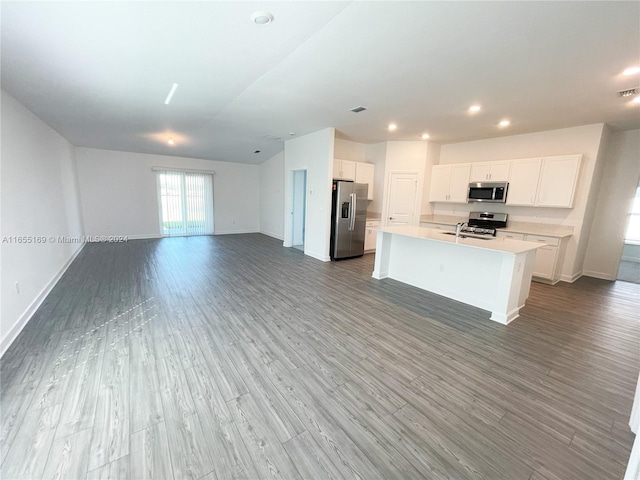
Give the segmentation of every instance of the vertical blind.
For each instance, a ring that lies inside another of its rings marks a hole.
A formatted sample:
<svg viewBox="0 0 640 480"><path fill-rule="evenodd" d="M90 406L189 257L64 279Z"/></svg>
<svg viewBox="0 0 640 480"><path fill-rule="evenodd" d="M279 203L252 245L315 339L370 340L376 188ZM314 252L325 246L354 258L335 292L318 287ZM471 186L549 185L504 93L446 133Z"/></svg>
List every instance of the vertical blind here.
<svg viewBox="0 0 640 480"><path fill-rule="evenodd" d="M191 173L176 171L161 171L157 173L160 202L160 213L162 232L164 236L212 235L214 230L213 211L213 186L212 175L203 173Z"/></svg>

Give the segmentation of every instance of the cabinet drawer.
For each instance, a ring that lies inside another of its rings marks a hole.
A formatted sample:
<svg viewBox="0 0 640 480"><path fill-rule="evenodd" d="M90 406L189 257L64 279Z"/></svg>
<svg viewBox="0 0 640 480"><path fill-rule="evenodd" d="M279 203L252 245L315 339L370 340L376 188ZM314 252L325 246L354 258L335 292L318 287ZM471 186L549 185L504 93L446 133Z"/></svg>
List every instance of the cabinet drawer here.
<svg viewBox="0 0 640 480"><path fill-rule="evenodd" d="M496 236L498 238L503 238L515 240L523 240L525 239L525 235L520 233L506 232L497 231Z"/></svg>
<svg viewBox="0 0 640 480"><path fill-rule="evenodd" d="M366 221L366 227L378 227L380 222L376 220L374 221Z"/></svg>
<svg viewBox="0 0 640 480"><path fill-rule="evenodd" d="M535 235L527 235L526 238L527 241L538 243L545 243L543 244L554 246L558 246L560 242L560 239L555 237L551 237Z"/></svg>

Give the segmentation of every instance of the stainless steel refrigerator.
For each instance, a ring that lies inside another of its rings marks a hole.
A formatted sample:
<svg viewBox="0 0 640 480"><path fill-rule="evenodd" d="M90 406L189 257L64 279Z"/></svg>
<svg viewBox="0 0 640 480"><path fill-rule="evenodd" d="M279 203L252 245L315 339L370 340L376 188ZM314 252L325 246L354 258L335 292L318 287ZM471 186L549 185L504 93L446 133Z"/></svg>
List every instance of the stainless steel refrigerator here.
<svg viewBox="0 0 640 480"><path fill-rule="evenodd" d="M332 186L332 223L330 245L330 258L333 260L360 256L364 255L368 185L355 183L351 181L341 181L335 180Z"/></svg>

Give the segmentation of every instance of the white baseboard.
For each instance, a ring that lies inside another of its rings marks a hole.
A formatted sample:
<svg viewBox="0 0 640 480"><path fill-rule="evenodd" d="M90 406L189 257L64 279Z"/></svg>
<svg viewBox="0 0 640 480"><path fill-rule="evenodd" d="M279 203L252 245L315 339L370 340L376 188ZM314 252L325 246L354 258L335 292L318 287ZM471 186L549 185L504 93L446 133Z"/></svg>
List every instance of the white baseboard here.
<svg viewBox="0 0 640 480"><path fill-rule="evenodd" d="M215 232L214 230L214 235L220 235L239 234L258 233L262 233L255 230L225 230L219 231L221 230L216 230Z"/></svg>
<svg viewBox="0 0 640 480"><path fill-rule="evenodd" d="M560 281L571 283L575 282L577 280L584 274L581 270L580 272L576 273L571 276L563 275L561 275Z"/></svg>
<svg viewBox="0 0 640 480"><path fill-rule="evenodd" d="M317 254L317 253L305 250L304 254L312 257L319 260L325 262L329 262L331 257L320 254Z"/></svg>
<svg viewBox="0 0 640 480"><path fill-rule="evenodd" d="M613 275L609 273L590 271L586 270L588 271L584 271L584 275L590 277L606 280L613 281L617 280L616 279L616 275Z"/></svg>
<svg viewBox="0 0 640 480"><path fill-rule="evenodd" d="M11 328L6 336L0 340L0 358L2 357L24 328L33 315L37 310L59 280L84 247L84 242L80 246L70 257L39 293L23 313L15 324Z"/></svg>
<svg viewBox="0 0 640 480"><path fill-rule="evenodd" d="M258 232L264 235L269 236L276 239L283 241L284 239L283 235L281 235L264 231L262 231Z"/></svg>
<svg viewBox="0 0 640 480"><path fill-rule="evenodd" d="M163 235L159 234L140 234L138 235L126 235L127 239L129 240L150 239L154 239L163 238Z"/></svg>

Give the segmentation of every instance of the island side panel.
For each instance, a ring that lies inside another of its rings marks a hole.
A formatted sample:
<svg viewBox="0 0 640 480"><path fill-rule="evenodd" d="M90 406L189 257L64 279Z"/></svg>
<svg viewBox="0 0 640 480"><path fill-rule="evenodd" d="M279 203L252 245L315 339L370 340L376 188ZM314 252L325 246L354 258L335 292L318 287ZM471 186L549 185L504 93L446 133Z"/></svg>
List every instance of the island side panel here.
<svg viewBox="0 0 640 480"><path fill-rule="evenodd" d="M388 265L388 277L437 294L490 311L495 320L501 323L507 323L511 297L517 315L521 295L526 279L522 279L514 285L512 281L516 255L499 251L474 248L455 243L449 243L385 232L379 246L390 247L389 251L380 252L386 257L380 259L380 269L375 271L382 275L384 271L383 265ZM522 276L528 269L525 262L518 274ZM515 287L515 294L511 291Z"/></svg>
<svg viewBox="0 0 640 480"><path fill-rule="evenodd" d="M523 307L525 302L528 297L535 258L535 250L514 255L504 255L502 261L502 265L497 292L496 304L492 312L491 319L500 323L508 324L519 316L519 310Z"/></svg>
<svg viewBox="0 0 640 480"><path fill-rule="evenodd" d="M389 270L389 262L392 242L394 235L383 231L379 231L377 232L374 270L372 276L373 278L380 279L387 278Z"/></svg>

